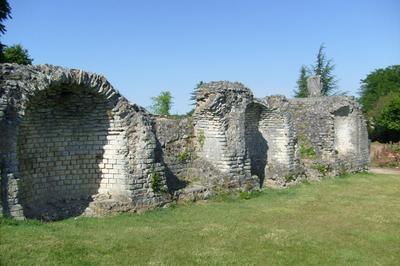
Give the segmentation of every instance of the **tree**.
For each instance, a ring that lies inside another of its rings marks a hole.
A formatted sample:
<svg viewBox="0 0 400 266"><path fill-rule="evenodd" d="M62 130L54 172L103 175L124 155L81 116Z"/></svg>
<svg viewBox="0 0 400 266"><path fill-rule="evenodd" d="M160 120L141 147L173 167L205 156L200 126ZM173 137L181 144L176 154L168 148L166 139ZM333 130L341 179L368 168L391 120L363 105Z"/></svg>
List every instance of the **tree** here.
<svg viewBox="0 0 400 266"><path fill-rule="evenodd" d="M297 81L297 90L294 91L295 95L295 97L300 98L304 98L309 96L309 94L307 86L307 78L309 77L308 72L309 74L309 71L306 66L302 65L300 69L300 75L298 80Z"/></svg>
<svg viewBox="0 0 400 266"><path fill-rule="evenodd" d="M360 101L363 106L364 111L371 110L375 105L378 99L379 98L388 94L391 92L398 92L400 89L400 65L394 65L381 69L377 69L369 74L368 74L366 78L361 80Z"/></svg>
<svg viewBox="0 0 400 266"><path fill-rule="evenodd" d="M315 64L310 67L313 69L313 74L321 76L322 88L322 95L328 96L329 95L335 94L335 93L337 89L337 81L335 76L333 73L334 68L335 70L335 66L332 59L326 59L325 48L324 44L321 44L319 49L318 52Z"/></svg>
<svg viewBox="0 0 400 266"><path fill-rule="evenodd" d="M369 132L372 140L387 141L395 141L400 139L400 117L399 113L400 105L400 65L394 65L382 69L378 69L368 74L366 78L361 80L360 98L359 101L367 118Z"/></svg>
<svg viewBox="0 0 400 266"><path fill-rule="evenodd" d="M397 95L393 97L389 103L383 108L380 119L379 118L378 124L382 127L388 130L394 131L398 131L399 133L399 139L400 137L400 94L397 94Z"/></svg>
<svg viewBox="0 0 400 266"><path fill-rule="evenodd" d="M18 44L5 48L3 52L3 62L8 63L15 63L19 64L28 65L32 64L33 59L30 58L27 50L23 48L20 44Z"/></svg>
<svg viewBox="0 0 400 266"><path fill-rule="evenodd" d="M0 0L0 34L4 34L6 31L5 25L2 23L6 20L10 18L11 18L11 9L7 1L8 0ZM0 60L3 52L4 46L0 41Z"/></svg>
<svg viewBox="0 0 400 266"><path fill-rule="evenodd" d="M170 111L172 104L172 100L173 98L170 92L168 91L162 91L159 96L155 97L152 97L153 104L152 104L151 108L153 112L154 113L160 115L170 115Z"/></svg>
<svg viewBox="0 0 400 266"><path fill-rule="evenodd" d="M324 44L321 44L317 54L315 65L311 65L309 69L303 65L300 69L300 76L297 82L297 87L294 92L296 97L300 97L300 98L309 96L307 85L307 77L312 76L318 75L321 77L322 87L322 95L326 96L345 93L337 91L337 81L335 76L333 73L335 66L333 63L333 59L327 59L326 57Z"/></svg>

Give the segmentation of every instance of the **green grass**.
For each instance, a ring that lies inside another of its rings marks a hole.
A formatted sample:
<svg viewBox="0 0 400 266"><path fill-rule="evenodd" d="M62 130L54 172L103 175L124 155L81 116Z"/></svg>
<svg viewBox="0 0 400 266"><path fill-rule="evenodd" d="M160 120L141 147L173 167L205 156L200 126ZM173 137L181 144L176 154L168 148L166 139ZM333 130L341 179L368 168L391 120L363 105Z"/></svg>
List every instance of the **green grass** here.
<svg viewBox="0 0 400 266"><path fill-rule="evenodd" d="M283 190L267 190L263 192L246 195L241 194L235 199L220 199L213 202L196 204L152 211L142 214L125 214L112 217L71 219L50 223L32 221L18 222L6 219L0 219L0 265L131 265L135 264L156 265L257 265L281 264L304 265L398 265L400 258L400 176L388 175L357 174L315 183L309 183Z"/></svg>

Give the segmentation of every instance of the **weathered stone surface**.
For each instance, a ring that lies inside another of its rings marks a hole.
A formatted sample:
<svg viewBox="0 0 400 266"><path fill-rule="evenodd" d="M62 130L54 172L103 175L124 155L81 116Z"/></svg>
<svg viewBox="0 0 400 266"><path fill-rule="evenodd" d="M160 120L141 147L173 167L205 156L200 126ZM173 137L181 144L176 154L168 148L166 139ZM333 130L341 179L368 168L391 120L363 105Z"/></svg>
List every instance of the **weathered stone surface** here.
<svg viewBox="0 0 400 266"><path fill-rule="evenodd" d="M312 76L308 78L307 79L307 88L309 93L309 97L320 97L323 95L322 92L322 87L323 85L321 81L321 77L319 76Z"/></svg>
<svg viewBox="0 0 400 266"><path fill-rule="evenodd" d="M300 166L296 132L290 112L288 111L289 103L287 99L283 96L270 96L260 100L256 99L253 104L249 105L246 111L248 123L246 125L246 139L248 143L248 151L252 167L256 171L252 171L252 175L256 175L268 185L279 186L284 186L288 183L294 182L303 175L303 171Z"/></svg>
<svg viewBox="0 0 400 266"><path fill-rule="evenodd" d="M360 107L353 97L337 96L324 97L297 99L290 100L289 110L292 115L297 132L300 145L314 150L317 155L313 158L302 161L309 165L306 169L310 169L308 176L312 178L317 178L313 170L317 169L325 173L320 173L320 176L331 174L335 175L344 172L350 172L366 170L369 162L369 145L366 124Z"/></svg>
<svg viewBox="0 0 400 266"><path fill-rule="evenodd" d="M8 215L17 216L21 214L16 206L23 205L23 216L47 219L55 219L82 214L89 204L104 194L110 195L108 200L127 198L130 202L126 208L133 209L159 205L168 200L166 196L159 193L153 193L151 187L151 172L162 167L155 162L154 153L156 141L152 128L152 119L143 108L131 104L114 89L104 77L82 71L45 65L36 67L2 64L0 71L2 73L0 106L3 116L0 124L1 144L0 148L3 190L3 208ZM160 187L165 184L165 178L161 175L159 182ZM10 186L16 182L20 185Z"/></svg>
<svg viewBox="0 0 400 266"><path fill-rule="evenodd" d="M191 164L196 156L194 131L193 120L192 118L171 118L160 116L156 116L154 119L154 129L157 138L156 157L156 161L164 165L164 170L168 189L172 192L187 186L189 182L195 181L191 177L189 172Z"/></svg>
<svg viewBox="0 0 400 266"><path fill-rule="evenodd" d="M261 99L254 98L252 92L242 84L224 81L203 84L199 89L194 116L187 118L173 118L153 116L137 105L131 104L114 89L104 77L83 71L46 65L36 66L23 66L12 64L1 64L0 69L0 139L1 213L17 218L29 217L50 220L80 215L103 215L118 212L134 212L162 206L174 200L190 201L208 198L221 191L250 190L265 186L284 186L297 183L304 179L318 179L325 175L364 170L368 164L368 138L364 120L360 108L352 97L319 97L289 100L282 96L272 96ZM308 158L301 153L308 150Z"/></svg>
<svg viewBox="0 0 400 266"><path fill-rule="evenodd" d="M246 108L253 100L253 96L250 90L239 83L223 82L213 82L202 85L199 89L197 96L197 105L194 114L195 134L198 141L198 157L211 164L218 171L213 178L218 178L213 182L228 187L240 187L246 184L254 186L251 174L251 167L249 158L246 150L245 133L245 112Z"/></svg>

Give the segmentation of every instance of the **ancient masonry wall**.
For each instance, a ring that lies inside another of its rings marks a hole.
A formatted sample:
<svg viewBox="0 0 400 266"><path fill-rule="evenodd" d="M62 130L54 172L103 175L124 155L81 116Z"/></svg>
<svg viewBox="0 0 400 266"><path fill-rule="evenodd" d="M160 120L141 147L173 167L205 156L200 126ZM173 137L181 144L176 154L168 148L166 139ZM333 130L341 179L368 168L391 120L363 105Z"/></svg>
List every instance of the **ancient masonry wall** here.
<svg viewBox="0 0 400 266"><path fill-rule="evenodd" d="M50 220L81 215L100 215L116 212L136 211L157 207L178 199L204 199L222 190L249 190L265 186L284 186L327 173L335 175L343 172L365 170L368 164L368 138L364 119L359 106L352 97L321 97L289 100L282 96L272 96L261 99L254 98L250 90L241 84L224 81L204 84L198 89L196 106L193 116L188 118L177 118L154 116L135 104L131 104L114 89L104 77L83 71L46 65L38 66L22 66L14 64L0 64L0 172L1 182L0 213L17 218L27 217ZM310 158L303 157L302 152L305 148L316 153Z"/></svg>
<svg viewBox="0 0 400 266"><path fill-rule="evenodd" d="M255 182L262 186L265 181L271 185L277 185L281 186L297 179L301 172L297 150L297 141L295 129L291 119L291 115L288 110L288 101L285 97L279 96L266 97L264 100L254 99L250 91L239 83L219 82L204 84L200 89L197 97L198 103L195 113L195 132L197 137L203 140L202 149L199 154L204 160L212 164L232 180L240 184L245 183L249 186Z"/></svg>
<svg viewBox="0 0 400 266"><path fill-rule="evenodd" d="M200 141L198 156L215 167L221 173L217 176L223 176L223 178L218 178L217 182L226 187L240 187L245 185L253 187L258 181L251 178L251 166L249 158L246 152L245 135L245 110L247 105L251 103L253 96L250 90L239 83L221 82L212 82L206 84L199 88L197 95L197 104L194 115L195 132L196 138Z"/></svg>
<svg viewBox="0 0 400 266"><path fill-rule="evenodd" d="M288 100L282 96L271 96L260 100L255 100L253 104L249 105L246 111L246 120L248 119L250 123L246 127L246 138L252 169L257 170L253 173L270 185L284 185L289 182L294 181L301 175L302 171L299 164L299 158L296 132L292 122L291 115L288 111Z"/></svg>
<svg viewBox="0 0 400 266"><path fill-rule="evenodd" d="M290 100L289 109L292 115L298 134L299 143L305 147L312 147L316 153L316 159L321 164L326 164L328 168L334 173L358 171L364 170L368 167L369 149L368 137L365 121L362 114L361 109L353 97L335 96L337 97L324 97L300 99L294 99Z"/></svg>
<svg viewBox="0 0 400 266"><path fill-rule="evenodd" d="M160 205L168 201L166 196L155 192L151 185L154 172L163 172L163 167L154 161L154 152L156 141L152 128L151 118L142 108L129 104L103 77L85 72L48 66L28 67L6 64L1 66L2 78L1 82L2 130L2 143L6 138L7 142L0 147L1 163L3 213L17 217L22 216L45 219L55 219L82 214L100 214L111 211L128 211ZM165 177L160 175L157 186L165 186Z"/></svg>
<svg viewBox="0 0 400 266"><path fill-rule="evenodd" d="M156 161L164 165L164 168L167 184L170 191L175 191L185 187L189 181L195 181L191 178L190 169L191 164L195 157L195 144L193 121L191 118L171 118L160 116L156 116L154 119L154 130L156 134L157 141L156 154Z"/></svg>

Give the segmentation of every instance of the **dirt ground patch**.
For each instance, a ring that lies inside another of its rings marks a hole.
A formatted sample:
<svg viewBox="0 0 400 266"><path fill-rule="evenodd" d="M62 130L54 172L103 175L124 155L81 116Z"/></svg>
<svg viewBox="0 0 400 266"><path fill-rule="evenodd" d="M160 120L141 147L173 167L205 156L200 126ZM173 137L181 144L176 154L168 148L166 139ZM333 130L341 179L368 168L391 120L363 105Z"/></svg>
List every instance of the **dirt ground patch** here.
<svg viewBox="0 0 400 266"><path fill-rule="evenodd" d="M377 174L387 174L396 175L400 175L400 169L383 168L371 168L370 167L369 172Z"/></svg>

